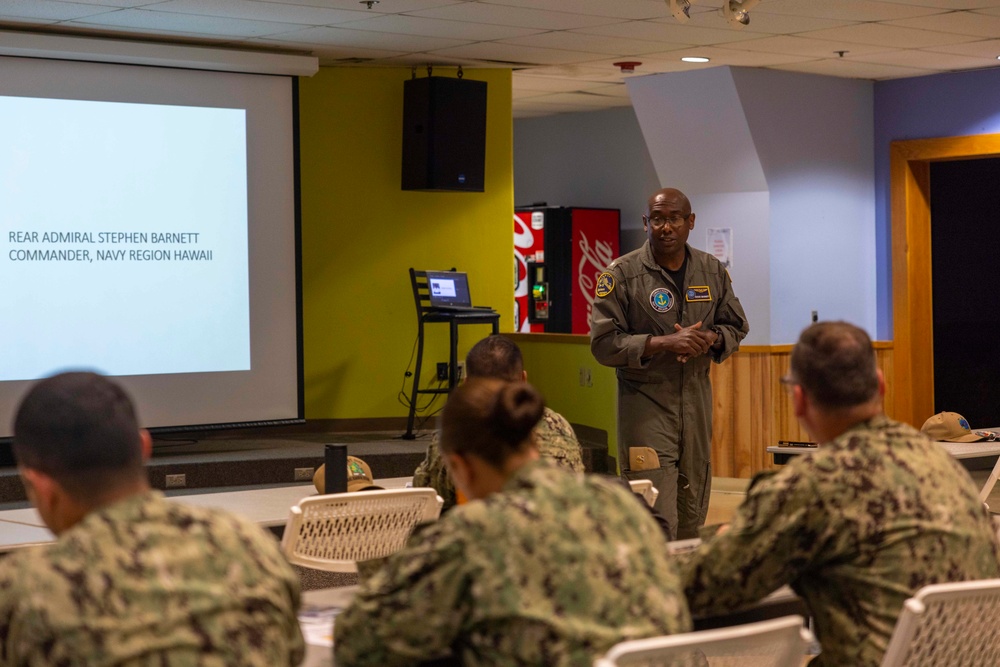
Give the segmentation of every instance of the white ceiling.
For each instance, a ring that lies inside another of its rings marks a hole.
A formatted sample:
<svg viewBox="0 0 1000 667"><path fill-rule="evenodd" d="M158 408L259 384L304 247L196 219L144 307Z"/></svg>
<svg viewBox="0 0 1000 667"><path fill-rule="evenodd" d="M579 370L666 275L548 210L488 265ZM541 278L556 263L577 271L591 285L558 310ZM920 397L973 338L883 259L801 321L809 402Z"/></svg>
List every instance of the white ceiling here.
<svg viewBox="0 0 1000 667"><path fill-rule="evenodd" d="M0 25L3 29L114 36L317 55L322 65L512 67L515 118L629 105L625 77L722 65L752 66L853 78L879 80L1000 66L1000 0L763 0L750 11L750 25L739 29L728 24L720 11L724 0L692 0L691 21L681 24L671 16L668 0L381 0L369 8L364 0L0 0ZM633 74L624 74L613 64L624 60L641 62ZM686 54L710 57L710 64L694 65L679 61Z"/></svg>

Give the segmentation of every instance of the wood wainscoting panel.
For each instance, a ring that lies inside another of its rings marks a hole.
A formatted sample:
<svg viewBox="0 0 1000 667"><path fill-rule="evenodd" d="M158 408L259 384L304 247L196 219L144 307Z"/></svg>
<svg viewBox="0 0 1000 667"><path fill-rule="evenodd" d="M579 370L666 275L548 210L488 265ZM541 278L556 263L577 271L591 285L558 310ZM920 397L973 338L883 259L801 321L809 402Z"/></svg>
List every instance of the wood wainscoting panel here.
<svg viewBox="0 0 1000 667"><path fill-rule="evenodd" d="M771 455L766 452L766 447L776 444L780 440L809 441L809 436L796 419L790 394L779 381L789 370L791 346L757 346L739 351L723 363L712 366L713 410L712 467L715 477L748 478L759 471L776 468ZM895 411L895 392L892 381L894 369L894 352L892 343L876 342L876 363L886 379L885 411L891 418Z"/></svg>

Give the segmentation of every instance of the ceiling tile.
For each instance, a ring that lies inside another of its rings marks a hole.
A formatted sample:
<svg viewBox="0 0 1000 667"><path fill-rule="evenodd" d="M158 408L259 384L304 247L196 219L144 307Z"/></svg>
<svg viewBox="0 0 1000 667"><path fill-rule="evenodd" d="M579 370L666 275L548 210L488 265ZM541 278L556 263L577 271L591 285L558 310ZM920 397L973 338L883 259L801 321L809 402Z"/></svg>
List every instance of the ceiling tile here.
<svg viewBox="0 0 1000 667"><path fill-rule="evenodd" d="M632 75L624 75L616 68L604 66L598 67L581 64L571 64L569 65L543 66L530 69L530 75L536 77L552 77L560 79L576 79L582 82L605 83L618 83ZM515 72L515 77L520 73Z"/></svg>
<svg viewBox="0 0 1000 667"><path fill-rule="evenodd" d="M630 104L628 98L613 97L609 96L592 94L581 92L572 92L570 93L562 93L550 94L541 99L536 99L533 101L540 102L573 105L592 108L606 108Z"/></svg>
<svg viewBox="0 0 1000 667"><path fill-rule="evenodd" d="M692 0L691 21L681 25L671 16L667 0L383 0L370 8L355 0L11 0L0 0L0 22L19 30L29 26L43 32L54 21L83 33L249 48L310 52L325 65L511 67L516 111L529 102L536 105L523 113L548 114L596 107L599 97L627 105L626 79L656 73L701 69L726 65L770 68L865 79L889 79L937 72L1000 66L1000 0L765 0L751 10L751 24L742 30L728 24L720 12L721 0ZM613 65L624 59L643 63L632 73L623 73ZM681 55L709 56L711 62L699 66L680 62ZM838 50L847 52L844 58L833 57Z"/></svg>
<svg viewBox="0 0 1000 667"><path fill-rule="evenodd" d="M564 78L540 76L532 76L533 70L526 70L517 73L513 80L513 89L528 92L569 92L581 90L589 90L606 87L610 84L600 82L591 82L575 78Z"/></svg>
<svg viewBox="0 0 1000 667"><path fill-rule="evenodd" d="M460 4L413 12L412 15L451 20L477 22L495 25L504 25L553 30L564 30L620 22L620 19L541 10L477 2L467 2Z"/></svg>
<svg viewBox="0 0 1000 667"><path fill-rule="evenodd" d="M876 80L913 77L937 73L938 70L923 68L919 69L860 62L846 59L825 59L787 65L782 67L782 70L793 71L839 77Z"/></svg>
<svg viewBox="0 0 1000 667"><path fill-rule="evenodd" d="M996 0L888 0L895 3L923 7L930 7L939 9L956 10L964 10L977 9L985 7L998 6Z"/></svg>
<svg viewBox="0 0 1000 667"><path fill-rule="evenodd" d="M381 49L400 52L427 51L465 44L462 40L357 30L338 27L313 27L272 35L274 39L285 42L296 43L323 44L341 47L355 47Z"/></svg>
<svg viewBox="0 0 1000 667"><path fill-rule="evenodd" d="M383 58L405 57L405 52L380 49L366 49L348 46L341 47L318 43L312 44L302 42L295 46L309 49L311 55L318 57L323 65L332 65L332 61L349 59L366 60L373 60ZM244 43L263 46L274 49L277 44L274 40L267 38L255 38Z"/></svg>
<svg viewBox="0 0 1000 667"><path fill-rule="evenodd" d="M676 50L665 53L649 54L645 57L644 64L660 60L669 61L677 61L686 56L699 56L711 58L711 66L732 65L751 67L766 67L814 59L820 56L741 50L742 43L733 47L722 47L708 46L689 49ZM824 52L823 57L830 55Z"/></svg>
<svg viewBox="0 0 1000 667"><path fill-rule="evenodd" d="M627 40L619 38L600 35L591 35L578 32L554 31L525 37L502 39L504 43L527 46L536 46L546 48L556 48L570 50L578 50L601 54L624 56L640 55L646 53L662 51L665 45L661 42L634 40Z"/></svg>
<svg viewBox="0 0 1000 667"><path fill-rule="evenodd" d="M945 53L977 57L992 58L997 58L1000 54L1000 39L993 39L954 45L948 45L931 47L923 51L938 53Z"/></svg>
<svg viewBox="0 0 1000 667"><path fill-rule="evenodd" d="M182 13L265 21L270 21L308 25L326 25L369 18L370 14L360 11L335 9L308 6L246 0L169 0L147 7L149 11Z"/></svg>
<svg viewBox="0 0 1000 667"><path fill-rule="evenodd" d="M83 4L100 7L102 9L129 8L155 4L161 0L73 0L77 4ZM0 4L0 11L1 13L8 3L5 1ZM48 0L39 0L43 2Z"/></svg>
<svg viewBox="0 0 1000 667"><path fill-rule="evenodd" d="M767 0L751 10L751 25L753 20L753 14L758 11L779 14L788 14L797 16L863 22L884 21L940 13L940 9L932 7L912 5L898 2L882 2L875 0Z"/></svg>
<svg viewBox="0 0 1000 667"><path fill-rule="evenodd" d="M531 35L541 32L537 29L508 26L490 25L460 21L443 20L398 14L400 15L385 15L354 22L340 26L346 28L436 37L446 37L478 41L487 41Z"/></svg>
<svg viewBox="0 0 1000 667"><path fill-rule="evenodd" d="M586 92L597 95L604 95L612 97L629 99L629 94L626 86L623 82L622 84L617 84L601 86L589 89Z"/></svg>
<svg viewBox="0 0 1000 667"><path fill-rule="evenodd" d="M49 21L62 21L75 19L105 12L118 11L114 8L102 7L84 3L66 2L58 2L47 0L4 0L0 8L3 18L22 19L39 19Z"/></svg>
<svg viewBox="0 0 1000 667"><path fill-rule="evenodd" d="M374 4L370 9L366 7L358 0L270 0L268 1L286 4L294 4L348 10L356 10L360 9L365 12L373 14L388 14L408 12L462 3L469 0L384 0ZM145 0L148 4L149 0Z"/></svg>
<svg viewBox="0 0 1000 667"><path fill-rule="evenodd" d="M662 0L573 0L569 2L565 0L481 0L486 3L523 7L596 16L603 16L624 19L645 19L669 16L670 12L667 4Z"/></svg>
<svg viewBox="0 0 1000 667"><path fill-rule="evenodd" d="M897 48L917 48L974 41L974 37L935 32L875 23L866 23L855 25L804 33L799 36L806 38L833 41L840 41L847 44L864 44Z"/></svg>
<svg viewBox="0 0 1000 667"><path fill-rule="evenodd" d="M823 58L831 57L839 51L847 51L853 54L874 53L892 49L888 46L875 46L859 44L849 44L842 41L831 41L794 36L776 36L751 41L741 42L738 47L741 50L781 53Z"/></svg>
<svg viewBox="0 0 1000 667"><path fill-rule="evenodd" d="M750 24L745 28L741 29L730 25L726 20L719 6L713 10L697 13L693 13L689 22L683 25L768 34L786 34L837 27L855 22L856 21L840 20L770 13L767 11L768 3L763 3L750 11ZM657 22L676 23L676 19L670 16L663 19L657 19Z"/></svg>
<svg viewBox="0 0 1000 667"><path fill-rule="evenodd" d="M913 18L889 22L890 25L919 29L927 31L936 31L981 37L985 38L1000 35L1000 14L994 16L981 13L963 12L953 12L934 16Z"/></svg>
<svg viewBox="0 0 1000 667"><path fill-rule="evenodd" d="M912 50L900 50L849 58L861 62L894 65L916 68L925 68L929 60L933 61L935 69L948 71L953 70L986 68L1000 65L995 58L979 58L945 53L935 54L930 60L928 52Z"/></svg>
<svg viewBox="0 0 1000 667"><path fill-rule="evenodd" d="M757 38L762 35L733 29L719 28L704 28L692 25L667 22L639 21L627 22L582 28L573 31L588 34L604 35L632 39L658 41L681 45L691 45L714 44L739 41Z"/></svg>
<svg viewBox="0 0 1000 667"><path fill-rule="evenodd" d="M99 14L77 20L73 24L165 31L218 36L241 36L250 37L289 31L299 27L293 24L249 20L151 11L143 9L123 9L123 10Z"/></svg>
<svg viewBox="0 0 1000 667"><path fill-rule="evenodd" d="M472 43L461 46L434 49L434 53L509 63L528 64L554 65L583 62L600 58L601 54L593 54L581 52L520 46L498 43Z"/></svg>

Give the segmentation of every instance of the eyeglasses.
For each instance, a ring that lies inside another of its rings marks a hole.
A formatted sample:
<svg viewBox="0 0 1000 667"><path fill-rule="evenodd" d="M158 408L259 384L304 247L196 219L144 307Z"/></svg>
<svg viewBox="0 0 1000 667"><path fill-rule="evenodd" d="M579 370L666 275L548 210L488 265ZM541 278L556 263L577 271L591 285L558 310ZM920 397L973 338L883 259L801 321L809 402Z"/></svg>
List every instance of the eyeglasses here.
<svg viewBox="0 0 1000 667"><path fill-rule="evenodd" d="M690 218L690 214L685 215L677 213L670 216L652 215L654 216L643 216L643 219L654 228L662 228L668 223L673 227L680 227Z"/></svg>
<svg viewBox="0 0 1000 667"><path fill-rule="evenodd" d="M779 382L785 389L791 395L794 386L799 384L795 378L790 375L787 375L780 378Z"/></svg>

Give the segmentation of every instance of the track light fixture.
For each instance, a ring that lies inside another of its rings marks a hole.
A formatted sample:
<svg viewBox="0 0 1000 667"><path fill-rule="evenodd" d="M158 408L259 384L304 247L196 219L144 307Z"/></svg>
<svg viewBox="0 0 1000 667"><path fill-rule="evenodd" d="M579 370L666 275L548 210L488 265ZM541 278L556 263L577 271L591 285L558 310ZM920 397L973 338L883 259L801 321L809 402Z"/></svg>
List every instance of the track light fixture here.
<svg viewBox="0 0 1000 667"><path fill-rule="evenodd" d="M722 8L724 16L728 23L738 28L742 28L750 23L750 19L749 10L758 4L760 0L725 0Z"/></svg>
<svg viewBox="0 0 1000 667"><path fill-rule="evenodd" d="M724 0L720 12L729 24L740 29L750 23L749 11L762 0ZM690 20L691 6L692 0L666 0L673 17L680 23L686 23Z"/></svg>
<svg viewBox="0 0 1000 667"><path fill-rule="evenodd" d="M690 0L669 0L670 9L672 14L677 21L681 23L685 23L690 20Z"/></svg>

